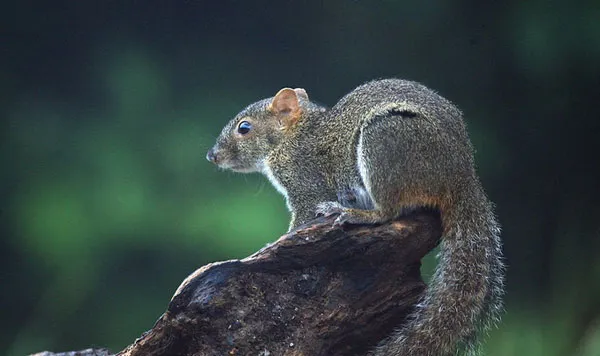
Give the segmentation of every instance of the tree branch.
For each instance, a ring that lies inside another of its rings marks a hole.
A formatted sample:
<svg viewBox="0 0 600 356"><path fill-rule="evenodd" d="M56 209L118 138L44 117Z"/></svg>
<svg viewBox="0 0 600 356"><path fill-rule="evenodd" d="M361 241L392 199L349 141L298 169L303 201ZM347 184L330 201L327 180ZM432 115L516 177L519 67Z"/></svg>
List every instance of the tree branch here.
<svg viewBox="0 0 600 356"><path fill-rule="evenodd" d="M243 260L233 260L206 265L186 278L175 293L166 311L151 329L118 354L123 356L152 355L345 355L364 354L402 323L426 288L420 274L420 261L437 243L441 234L439 215L427 212L421 212L381 226L353 226L342 229L332 227L333 218L320 218L285 235L275 242Z"/></svg>

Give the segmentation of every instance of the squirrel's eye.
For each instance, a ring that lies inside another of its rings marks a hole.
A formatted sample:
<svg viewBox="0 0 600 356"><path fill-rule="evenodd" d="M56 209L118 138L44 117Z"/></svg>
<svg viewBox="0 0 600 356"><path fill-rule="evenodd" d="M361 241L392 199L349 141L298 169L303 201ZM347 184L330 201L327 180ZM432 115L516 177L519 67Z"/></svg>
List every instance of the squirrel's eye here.
<svg viewBox="0 0 600 356"><path fill-rule="evenodd" d="M243 121L239 123L237 132L243 135L246 134L250 131L252 126L250 122L246 121Z"/></svg>

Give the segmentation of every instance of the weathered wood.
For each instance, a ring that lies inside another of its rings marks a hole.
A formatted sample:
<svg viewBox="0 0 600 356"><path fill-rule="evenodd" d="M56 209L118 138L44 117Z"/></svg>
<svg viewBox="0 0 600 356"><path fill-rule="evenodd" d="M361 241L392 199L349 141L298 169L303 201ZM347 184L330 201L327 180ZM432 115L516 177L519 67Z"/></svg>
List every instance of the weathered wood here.
<svg viewBox="0 0 600 356"><path fill-rule="evenodd" d="M381 226L348 226L343 229L332 227L332 218L320 218L283 236L279 240L244 259L209 264L199 269L187 278L177 290L166 311L152 328L119 354L124 356L151 355L332 355L363 355L401 323L421 296L425 286L420 275L420 261L437 243L441 234L439 216L434 213L418 213Z"/></svg>
<svg viewBox="0 0 600 356"><path fill-rule="evenodd" d="M55 353L46 351L30 355L33 356L108 356L113 355L106 349L102 348L100 349L90 348L85 350L65 352L59 353Z"/></svg>

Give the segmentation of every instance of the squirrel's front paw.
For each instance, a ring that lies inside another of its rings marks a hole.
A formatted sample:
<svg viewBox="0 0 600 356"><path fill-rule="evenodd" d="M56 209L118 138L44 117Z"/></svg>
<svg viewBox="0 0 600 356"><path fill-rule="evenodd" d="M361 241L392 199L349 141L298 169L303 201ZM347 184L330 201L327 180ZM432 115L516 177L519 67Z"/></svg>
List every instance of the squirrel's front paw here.
<svg viewBox="0 0 600 356"><path fill-rule="evenodd" d="M352 223L352 215L346 212L342 212L336 219L333 224L333 227L340 227L346 224L351 223Z"/></svg>
<svg viewBox="0 0 600 356"><path fill-rule="evenodd" d="M332 215L338 214L342 214L344 210L343 206L337 202L331 201L327 202L323 202L318 204L315 211L316 216L323 216L328 217Z"/></svg>
<svg viewBox="0 0 600 356"><path fill-rule="evenodd" d="M344 225L353 224L361 224L365 223L365 221L362 216L356 214L354 211L350 210L345 210L338 216L334 222L333 226L336 227L340 227Z"/></svg>

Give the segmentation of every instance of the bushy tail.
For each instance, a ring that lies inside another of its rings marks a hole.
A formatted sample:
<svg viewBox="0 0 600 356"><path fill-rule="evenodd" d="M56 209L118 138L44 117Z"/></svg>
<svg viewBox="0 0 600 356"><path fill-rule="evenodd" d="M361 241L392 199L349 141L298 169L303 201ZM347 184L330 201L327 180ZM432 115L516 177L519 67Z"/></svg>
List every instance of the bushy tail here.
<svg viewBox="0 0 600 356"><path fill-rule="evenodd" d="M459 354L479 355L478 334L497 322L502 310L503 282L504 268L499 234L500 230L489 207L485 207L486 213L465 219L452 219L455 223L450 222L445 229L446 233L442 241L438 267L429 285L426 294L404 326L389 337L372 353L376 356L443 356Z"/></svg>

